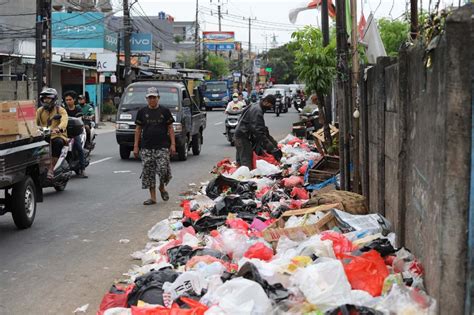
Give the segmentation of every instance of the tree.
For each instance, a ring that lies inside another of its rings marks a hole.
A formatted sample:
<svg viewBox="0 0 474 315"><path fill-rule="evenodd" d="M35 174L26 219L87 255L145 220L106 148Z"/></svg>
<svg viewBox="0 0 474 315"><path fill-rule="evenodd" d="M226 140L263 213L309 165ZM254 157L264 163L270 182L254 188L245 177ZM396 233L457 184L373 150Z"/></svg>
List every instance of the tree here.
<svg viewBox="0 0 474 315"><path fill-rule="evenodd" d="M205 69L212 72L212 77L218 79L228 74L229 72L229 65L228 61L224 58L220 56L211 53L207 55L205 64Z"/></svg>
<svg viewBox="0 0 474 315"><path fill-rule="evenodd" d="M186 53L185 52L181 52L177 55L176 60L177 62L184 63L186 68L196 69L196 57L194 52L190 52Z"/></svg>
<svg viewBox="0 0 474 315"><path fill-rule="evenodd" d="M332 145L332 138L330 133L329 122L326 118L325 109L325 98L330 92L336 73L336 41L333 35L328 46L323 47L323 43L322 32L317 28L310 26L306 26L302 29L297 31L292 34L292 40L289 45L290 49L295 53L295 68L298 73L298 77L305 82L307 94L316 93L319 102L318 103L320 118L324 126L324 130L325 140L328 145Z"/></svg>
<svg viewBox="0 0 474 315"><path fill-rule="evenodd" d="M288 43L284 45L277 48L271 49L268 52L263 58L267 60L266 67L272 68L272 76L276 81L277 83L286 84L290 84L295 82L297 75L295 69L295 55L293 51L288 47L290 46Z"/></svg>
<svg viewBox="0 0 474 315"><path fill-rule="evenodd" d="M408 40L410 26L406 21L391 20L384 18L378 20L378 22L381 38L385 47L388 56L394 57L398 56L398 51L402 44Z"/></svg>

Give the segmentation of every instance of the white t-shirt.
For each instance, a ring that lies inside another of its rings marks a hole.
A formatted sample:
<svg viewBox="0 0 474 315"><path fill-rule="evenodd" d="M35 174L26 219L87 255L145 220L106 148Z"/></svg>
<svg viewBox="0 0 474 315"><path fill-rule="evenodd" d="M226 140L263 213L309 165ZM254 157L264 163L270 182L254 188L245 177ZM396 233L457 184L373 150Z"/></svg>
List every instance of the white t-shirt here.
<svg viewBox="0 0 474 315"><path fill-rule="evenodd" d="M230 101L232 102L229 102L226 108L225 112L229 111L235 108L238 108L238 110L242 110L243 106L244 108L244 103L241 101L236 102L238 103L234 103L234 101Z"/></svg>

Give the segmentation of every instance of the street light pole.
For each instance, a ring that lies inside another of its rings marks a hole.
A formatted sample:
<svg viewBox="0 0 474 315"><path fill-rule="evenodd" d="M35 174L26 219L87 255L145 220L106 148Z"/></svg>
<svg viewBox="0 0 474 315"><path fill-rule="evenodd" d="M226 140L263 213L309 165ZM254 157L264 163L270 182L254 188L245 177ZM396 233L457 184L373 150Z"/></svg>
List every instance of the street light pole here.
<svg viewBox="0 0 474 315"><path fill-rule="evenodd" d="M124 34L124 39L123 43L124 47L125 63L124 61L125 69L125 76L124 74L125 82L125 88L131 83L131 51L130 38L131 34L130 13L130 9L128 0L123 0L123 4L124 18L123 22Z"/></svg>

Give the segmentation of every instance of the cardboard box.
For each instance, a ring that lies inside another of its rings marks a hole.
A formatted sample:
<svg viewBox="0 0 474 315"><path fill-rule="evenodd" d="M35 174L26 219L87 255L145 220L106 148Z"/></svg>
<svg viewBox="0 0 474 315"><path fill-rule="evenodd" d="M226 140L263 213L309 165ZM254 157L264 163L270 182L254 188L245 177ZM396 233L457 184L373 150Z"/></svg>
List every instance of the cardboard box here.
<svg viewBox="0 0 474 315"><path fill-rule="evenodd" d="M264 239L269 242L277 242L281 236L286 236L290 239L297 240L301 233L305 234L306 236L310 236L332 228L337 225L334 215L329 211L335 208L337 209L342 207L338 202L334 204L327 204L314 207L288 211L284 212L278 220L266 228L263 232ZM328 213L316 223L297 227L287 228L284 227L288 218L294 215L299 216L315 213L320 211Z"/></svg>
<svg viewBox="0 0 474 315"><path fill-rule="evenodd" d="M36 135L38 130L35 120L36 120L36 108L33 101L6 101L0 103L0 135L18 135L27 136Z"/></svg>
<svg viewBox="0 0 474 315"><path fill-rule="evenodd" d="M19 135L0 135L0 143L3 143L15 141L21 138L20 137Z"/></svg>

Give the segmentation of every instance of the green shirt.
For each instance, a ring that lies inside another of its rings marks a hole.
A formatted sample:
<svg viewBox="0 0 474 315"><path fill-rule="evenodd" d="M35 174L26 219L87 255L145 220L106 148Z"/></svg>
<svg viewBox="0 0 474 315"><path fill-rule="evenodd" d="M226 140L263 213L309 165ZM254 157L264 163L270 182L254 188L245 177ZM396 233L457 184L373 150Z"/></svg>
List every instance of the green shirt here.
<svg viewBox="0 0 474 315"><path fill-rule="evenodd" d="M87 104L83 105L85 106L81 106L82 110L82 114L85 116L88 116L95 115L95 113L94 109L91 105Z"/></svg>

